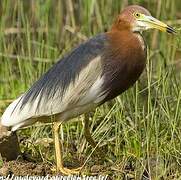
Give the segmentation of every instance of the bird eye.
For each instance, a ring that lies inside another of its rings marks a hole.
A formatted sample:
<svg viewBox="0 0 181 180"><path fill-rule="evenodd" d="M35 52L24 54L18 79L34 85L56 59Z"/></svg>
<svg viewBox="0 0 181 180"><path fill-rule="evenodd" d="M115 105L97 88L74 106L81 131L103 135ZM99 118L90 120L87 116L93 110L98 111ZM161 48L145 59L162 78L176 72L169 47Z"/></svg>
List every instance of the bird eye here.
<svg viewBox="0 0 181 180"><path fill-rule="evenodd" d="M134 13L134 15L137 19L138 18L140 17L140 13Z"/></svg>

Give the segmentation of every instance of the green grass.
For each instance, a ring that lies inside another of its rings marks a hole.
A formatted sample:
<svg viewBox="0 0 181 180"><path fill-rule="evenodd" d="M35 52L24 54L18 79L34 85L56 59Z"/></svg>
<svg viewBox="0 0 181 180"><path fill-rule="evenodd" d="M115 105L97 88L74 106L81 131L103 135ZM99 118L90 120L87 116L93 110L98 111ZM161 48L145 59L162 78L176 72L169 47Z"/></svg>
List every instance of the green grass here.
<svg viewBox="0 0 181 180"><path fill-rule="evenodd" d="M102 162L103 166L102 174L108 174L115 179L121 179L124 177L131 176L135 179L141 179L142 176L147 174L154 179L181 179L181 72L180 74L181 66L180 62L181 56L181 33L174 37L165 33L156 33L152 31L144 33L148 46L148 57L147 66L143 74L135 86L114 100L98 108L90 114L92 134L102 149L107 159ZM9 102L17 97L31 86L33 82L39 78L50 66L74 47L86 39L98 33L103 32L110 28L113 20L120 11L127 3L144 5L156 17L176 27L180 27L177 19L181 18L181 13L180 0L165 0L158 2L155 0L146 1L142 0L131 0L127 1L115 0L102 0L98 1L92 0L61 1L51 0L33 0L29 1L17 0L0 1L0 103L0 113L2 114ZM73 121L63 125L60 135L64 140L64 155L65 161L73 163L72 158L77 159L81 162L86 162L84 173L91 174L91 167L95 164L101 164L96 160L96 156L91 155L92 150L86 142L83 133L83 127L81 121L84 117L82 116ZM51 141L52 136L51 125L37 124L35 126L19 131L22 151L29 153L39 161L44 161L54 165L54 154L53 145ZM43 142L42 137L49 141L49 143L39 143Z"/></svg>

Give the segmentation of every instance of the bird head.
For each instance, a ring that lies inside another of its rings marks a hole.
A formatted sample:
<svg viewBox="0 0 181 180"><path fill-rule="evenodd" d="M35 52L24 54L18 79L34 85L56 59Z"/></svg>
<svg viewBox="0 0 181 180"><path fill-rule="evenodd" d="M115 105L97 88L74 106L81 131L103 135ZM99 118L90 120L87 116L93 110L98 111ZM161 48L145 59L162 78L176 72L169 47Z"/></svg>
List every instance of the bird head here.
<svg viewBox="0 0 181 180"><path fill-rule="evenodd" d="M121 13L116 20L113 26L113 29L116 28L119 30L125 30L123 29L130 30L133 32L141 32L145 30L152 29L157 29L164 32L172 33L176 33L176 31L170 26L162 22L151 16L151 13L146 9L140 6L136 5L133 5L126 7Z"/></svg>

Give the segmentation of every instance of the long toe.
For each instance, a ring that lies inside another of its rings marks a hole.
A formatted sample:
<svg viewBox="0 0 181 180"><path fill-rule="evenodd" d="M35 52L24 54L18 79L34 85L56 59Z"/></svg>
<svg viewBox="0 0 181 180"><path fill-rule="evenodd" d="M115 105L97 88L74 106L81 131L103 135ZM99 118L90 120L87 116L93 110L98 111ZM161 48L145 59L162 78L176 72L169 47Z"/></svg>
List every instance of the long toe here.
<svg viewBox="0 0 181 180"><path fill-rule="evenodd" d="M74 169L70 169L63 167L56 170L64 175L72 175L72 174L76 175L80 174L81 171L83 167L76 168Z"/></svg>

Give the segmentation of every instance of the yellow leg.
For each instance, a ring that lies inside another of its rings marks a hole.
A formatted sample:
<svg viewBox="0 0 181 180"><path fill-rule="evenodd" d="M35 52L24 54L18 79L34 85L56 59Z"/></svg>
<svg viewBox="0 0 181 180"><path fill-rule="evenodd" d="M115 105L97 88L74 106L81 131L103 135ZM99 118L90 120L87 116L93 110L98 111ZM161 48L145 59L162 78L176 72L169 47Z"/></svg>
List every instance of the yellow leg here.
<svg viewBox="0 0 181 180"><path fill-rule="evenodd" d="M57 172L61 172L61 173L66 175L75 174L79 174L82 168L82 167L75 169L69 169L64 167L63 165L62 150L62 145L59 139L59 130L61 123L59 122L55 122L53 126L54 136L55 149L55 153L57 168Z"/></svg>
<svg viewBox="0 0 181 180"><path fill-rule="evenodd" d="M99 156L102 156L101 150L99 148L97 144L92 137L90 132L89 123L89 115L87 114L85 114L84 123L83 122L84 128L84 133L86 140L92 147L92 148L96 148L96 152L97 152Z"/></svg>

